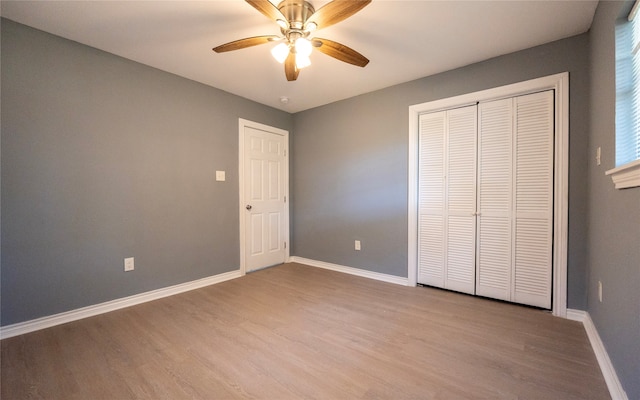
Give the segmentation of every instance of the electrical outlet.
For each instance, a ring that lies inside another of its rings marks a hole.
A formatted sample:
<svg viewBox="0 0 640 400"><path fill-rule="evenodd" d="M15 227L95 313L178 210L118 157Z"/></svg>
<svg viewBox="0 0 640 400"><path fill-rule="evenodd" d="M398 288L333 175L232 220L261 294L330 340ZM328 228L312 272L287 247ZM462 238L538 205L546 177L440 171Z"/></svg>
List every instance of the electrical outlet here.
<svg viewBox="0 0 640 400"><path fill-rule="evenodd" d="M124 261L124 270L125 272L134 270L134 258L132 257L128 258L125 258Z"/></svg>
<svg viewBox="0 0 640 400"><path fill-rule="evenodd" d="M596 161L597 165L601 165L601 148L599 145L596 150Z"/></svg>
<svg viewBox="0 0 640 400"><path fill-rule="evenodd" d="M355 240L355 250L360 251L361 249L361 242L359 240Z"/></svg>
<svg viewBox="0 0 640 400"><path fill-rule="evenodd" d="M602 292L603 292L602 283L601 281L598 281L598 298L600 303L602 303L603 299L603 295Z"/></svg>

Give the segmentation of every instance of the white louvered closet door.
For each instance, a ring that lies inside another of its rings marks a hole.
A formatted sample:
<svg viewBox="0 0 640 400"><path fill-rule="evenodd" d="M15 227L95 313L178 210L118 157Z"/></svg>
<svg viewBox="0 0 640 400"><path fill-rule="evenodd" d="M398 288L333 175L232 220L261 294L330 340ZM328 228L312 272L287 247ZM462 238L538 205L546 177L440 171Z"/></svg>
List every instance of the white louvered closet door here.
<svg viewBox="0 0 640 400"><path fill-rule="evenodd" d="M477 111L476 105L420 116L419 222L418 227L419 274L418 281L421 283L468 293L474 293L475 285L475 214Z"/></svg>
<svg viewBox="0 0 640 400"><path fill-rule="evenodd" d="M478 181L478 228L476 276L476 294L484 296L546 308L551 308L552 241L553 223L553 156L554 116L553 91L548 91L534 94L480 104L479 110Z"/></svg>
<svg viewBox="0 0 640 400"><path fill-rule="evenodd" d="M512 301L545 308L551 308L553 217L553 172L554 114L553 91L548 91L514 98L516 131L514 149L515 158L514 195L514 273L512 277Z"/></svg>
<svg viewBox="0 0 640 400"><path fill-rule="evenodd" d="M476 151L477 129L477 109L476 105L447 111L448 122L445 181L446 193L445 215L446 233L446 265L445 288L471 294L475 293L475 265L476 219L475 213L476 205Z"/></svg>
<svg viewBox="0 0 640 400"><path fill-rule="evenodd" d="M479 105L420 115L418 242L418 282L437 287L551 309L553 217L554 91L538 93L488 102Z"/></svg>
<svg viewBox="0 0 640 400"><path fill-rule="evenodd" d="M512 205L512 155L513 119L512 98L479 104L478 173L478 229L476 279L476 294L503 300L510 300L512 261L512 225L511 221Z"/></svg>
<svg viewBox="0 0 640 400"><path fill-rule="evenodd" d="M445 224L445 189L444 185L445 151L446 111L420 116L419 127L420 131L419 136L419 192L418 227L418 282L438 287L444 287L445 277L445 244L444 240Z"/></svg>

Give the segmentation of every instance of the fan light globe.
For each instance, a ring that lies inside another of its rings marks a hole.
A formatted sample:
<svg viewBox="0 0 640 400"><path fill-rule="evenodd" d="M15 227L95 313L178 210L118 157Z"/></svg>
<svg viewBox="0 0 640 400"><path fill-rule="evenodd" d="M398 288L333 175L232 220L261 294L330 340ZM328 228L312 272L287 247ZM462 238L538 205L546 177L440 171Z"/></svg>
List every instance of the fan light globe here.
<svg viewBox="0 0 640 400"><path fill-rule="evenodd" d="M298 38L295 42L295 46L296 54L298 54L304 56L308 58L311 54L312 50L312 45L310 41L308 39L304 38Z"/></svg>
<svg viewBox="0 0 640 400"><path fill-rule="evenodd" d="M311 65L311 61L309 57L299 53L297 54L296 55L296 67L297 69L301 69L307 67Z"/></svg>
<svg viewBox="0 0 640 400"><path fill-rule="evenodd" d="M276 60L280 63L284 63L289 53L289 46L285 43L280 43L271 50L271 53Z"/></svg>

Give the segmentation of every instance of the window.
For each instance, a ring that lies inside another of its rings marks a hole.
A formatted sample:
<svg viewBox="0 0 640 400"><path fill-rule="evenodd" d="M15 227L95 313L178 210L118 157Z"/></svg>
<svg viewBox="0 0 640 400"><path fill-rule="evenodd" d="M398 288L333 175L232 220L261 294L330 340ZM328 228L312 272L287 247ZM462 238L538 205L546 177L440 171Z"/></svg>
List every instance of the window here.
<svg viewBox="0 0 640 400"><path fill-rule="evenodd" d="M617 188L625 188L640 186L640 16L636 17L639 4L638 0L634 5L627 19L623 19L616 24L616 145L615 150L616 168L606 172L611 175Z"/></svg>

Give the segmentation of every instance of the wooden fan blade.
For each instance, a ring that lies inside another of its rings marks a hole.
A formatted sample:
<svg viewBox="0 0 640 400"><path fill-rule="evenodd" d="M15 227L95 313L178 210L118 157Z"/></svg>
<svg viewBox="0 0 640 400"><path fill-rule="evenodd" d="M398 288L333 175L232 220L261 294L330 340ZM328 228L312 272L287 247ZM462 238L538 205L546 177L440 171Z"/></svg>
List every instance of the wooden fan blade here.
<svg viewBox="0 0 640 400"><path fill-rule="evenodd" d="M312 41L313 46L317 48L321 52L332 57L344 62L361 67L365 67L369 63L368 59L356 51L340 43L326 39L314 38Z"/></svg>
<svg viewBox="0 0 640 400"><path fill-rule="evenodd" d="M291 50L285 62L285 74L288 81L295 81L299 75L299 71L296 66L295 55Z"/></svg>
<svg viewBox="0 0 640 400"><path fill-rule="evenodd" d="M230 51L237 50L278 40L281 38L279 36L271 35L261 36L252 37L241 39L224 44L213 48L213 51L220 53Z"/></svg>
<svg viewBox="0 0 640 400"><path fill-rule="evenodd" d="M319 9L311 16L307 22L315 22L317 25L317 29L321 29L337 23L353 15L369 4L372 0L334 0Z"/></svg>
<svg viewBox="0 0 640 400"><path fill-rule="evenodd" d="M275 21L279 19L284 21L288 21L287 20L280 11L277 7L267 0L244 0L264 15L271 19Z"/></svg>

